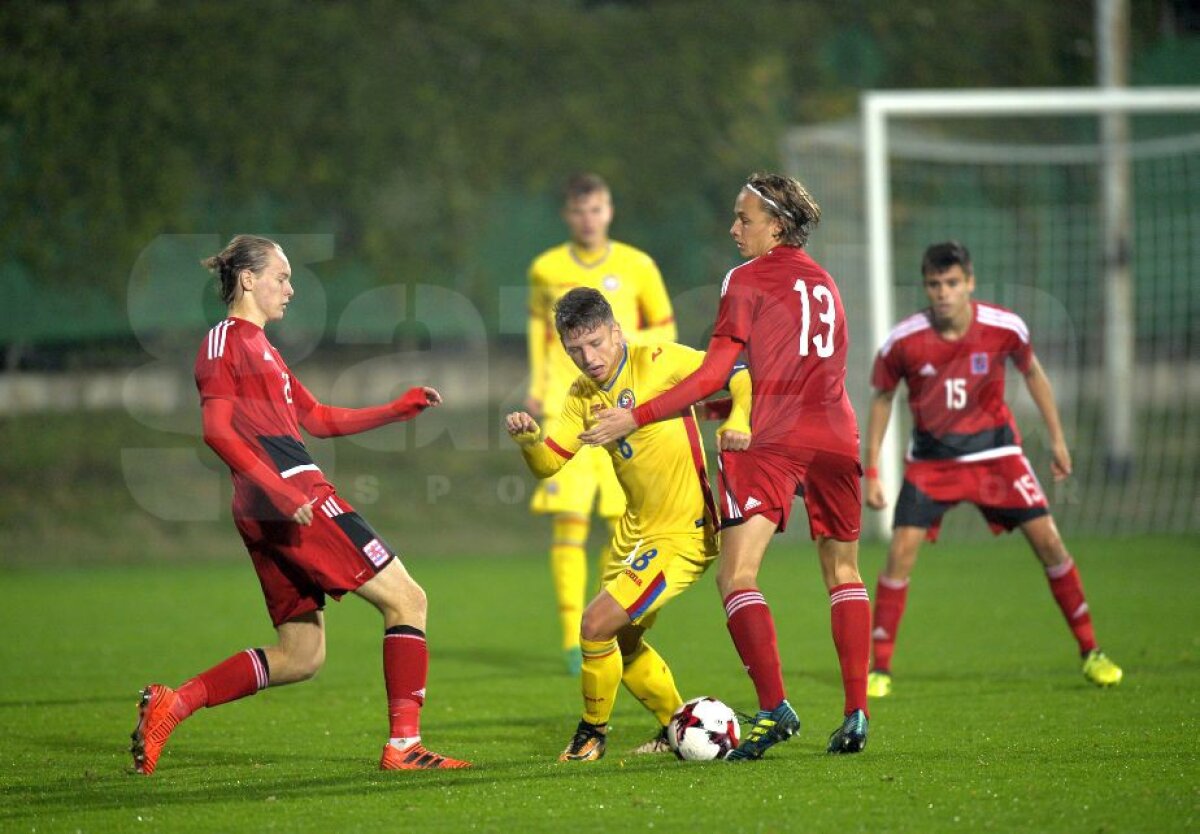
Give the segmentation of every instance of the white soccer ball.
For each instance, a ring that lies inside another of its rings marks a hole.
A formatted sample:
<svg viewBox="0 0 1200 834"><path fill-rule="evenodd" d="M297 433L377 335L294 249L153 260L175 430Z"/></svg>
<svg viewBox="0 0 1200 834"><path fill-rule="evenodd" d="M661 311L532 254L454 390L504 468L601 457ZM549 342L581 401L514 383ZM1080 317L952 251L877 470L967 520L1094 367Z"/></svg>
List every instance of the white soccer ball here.
<svg viewBox="0 0 1200 834"><path fill-rule="evenodd" d="M719 700L709 697L698 697L684 703L674 714L668 727L668 740L679 758L691 761L705 761L723 758L739 744L740 728L736 715L732 709Z"/></svg>

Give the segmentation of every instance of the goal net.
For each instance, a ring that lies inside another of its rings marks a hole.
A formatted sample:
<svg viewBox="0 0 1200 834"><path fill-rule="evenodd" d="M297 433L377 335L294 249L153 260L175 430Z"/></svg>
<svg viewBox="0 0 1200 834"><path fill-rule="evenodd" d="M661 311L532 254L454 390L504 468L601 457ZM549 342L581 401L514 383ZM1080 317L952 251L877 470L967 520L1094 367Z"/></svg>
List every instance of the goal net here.
<svg viewBox="0 0 1200 834"><path fill-rule="evenodd" d="M809 245L814 255L837 278L851 327L852 347L848 382L865 437L870 392L869 373L874 353L890 326L925 304L918 267L926 245L955 238L971 249L976 273L976 297L1013 309L1029 323L1035 350L1053 383L1075 469L1074 477L1061 486L1051 482L1049 437L1016 369L1009 368L1008 398L1024 437L1025 449L1064 531L1096 535L1200 531L1200 191L1200 92L1192 91L1195 103L1153 112L1125 109L1129 137L1118 149L1127 161L1130 305L1119 323L1133 329L1125 367L1114 377L1110 335L1115 331L1106 275L1105 158L1098 108L958 113L951 93L942 112L932 106L906 114L902 105L887 112L882 140L859 120L791 130L784 145L788 170L807 184L822 207L823 218ZM904 393L896 399L881 467L889 502L894 502L910 425ZM974 511L947 514L948 529L982 536L986 528ZM891 522L891 506L880 515L865 509L864 529L885 533ZM1113 436L1114 413L1127 414L1125 455ZM883 157L883 187L870 185L872 148L877 174Z"/></svg>

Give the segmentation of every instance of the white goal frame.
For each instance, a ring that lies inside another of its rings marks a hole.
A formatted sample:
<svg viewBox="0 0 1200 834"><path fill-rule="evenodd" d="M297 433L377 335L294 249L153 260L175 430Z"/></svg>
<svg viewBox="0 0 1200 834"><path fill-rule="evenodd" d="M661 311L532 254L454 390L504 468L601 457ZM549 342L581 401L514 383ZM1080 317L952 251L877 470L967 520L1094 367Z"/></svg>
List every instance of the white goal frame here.
<svg viewBox="0 0 1200 834"><path fill-rule="evenodd" d="M890 196L888 120L893 117L920 118L957 118L1006 116L1015 118L1050 115L1111 115L1200 111L1200 88L1192 87L1074 88L875 91L862 94L861 105L863 127L870 307L870 335L873 351L882 345L896 320L893 299L893 249ZM893 419L891 429L885 433L878 463L879 475L887 495L895 495L899 486L902 461L899 433ZM1123 339L1113 339L1115 355L1105 358L1113 373L1121 373L1120 366L1132 369L1132 326L1109 316L1109 324L1122 328ZM890 535L890 514L878 513L879 535L885 539ZM1124 429L1128 432L1132 427L1131 404L1125 404L1131 411L1116 417L1127 421Z"/></svg>

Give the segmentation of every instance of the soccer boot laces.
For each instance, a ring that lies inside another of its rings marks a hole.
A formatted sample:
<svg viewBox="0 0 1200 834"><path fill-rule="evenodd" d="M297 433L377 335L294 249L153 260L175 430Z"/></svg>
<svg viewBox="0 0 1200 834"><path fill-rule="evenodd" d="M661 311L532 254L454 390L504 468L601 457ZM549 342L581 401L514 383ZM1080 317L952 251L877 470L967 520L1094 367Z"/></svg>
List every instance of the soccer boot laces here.
<svg viewBox="0 0 1200 834"><path fill-rule="evenodd" d="M759 759L767 749L780 742L786 741L800 729L800 719L786 699L772 710L760 710L754 717L741 744L727 755L726 759L732 761Z"/></svg>
<svg viewBox="0 0 1200 834"><path fill-rule="evenodd" d="M1086 679L1097 686L1106 687L1118 685L1123 677L1123 670L1097 648L1087 652L1083 662L1082 671Z"/></svg>
<svg viewBox="0 0 1200 834"><path fill-rule="evenodd" d="M415 742L402 749L389 743L384 746L380 763L380 770L462 769L472 767L469 762L448 757L430 751L419 742Z"/></svg>
<svg viewBox="0 0 1200 834"><path fill-rule="evenodd" d="M178 697L177 693L169 687L161 684L150 684L140 691L138 706L138 721L131 735L130 751L132 755L134 770L143 775L153 774L166 741L179 722L172 709Z"/></svg>
<svg viewBox="0 0 1200 834"><path fill-rule="evenodd" d="M882 670L873 670L869 672L867 680L867 695L872 698L881 698L889 696L892 691L892 677L889 671Z"/></svg>
<svg viewBox="0 0 1200 834"><path fill-rule="evenodd" d="M831 734L826 752L840 754L861 752L865 747L867 742L868 720L864 711L860 709L854 711L844 719L843 724Z"/></svg>
<svg viewBox="0 0 1200 834"><path fill-rule="evenodd" d="M601 727L581 720L571 740L559 757L559 761L595 761L601 759L605 752L606 736Z"/></svg>

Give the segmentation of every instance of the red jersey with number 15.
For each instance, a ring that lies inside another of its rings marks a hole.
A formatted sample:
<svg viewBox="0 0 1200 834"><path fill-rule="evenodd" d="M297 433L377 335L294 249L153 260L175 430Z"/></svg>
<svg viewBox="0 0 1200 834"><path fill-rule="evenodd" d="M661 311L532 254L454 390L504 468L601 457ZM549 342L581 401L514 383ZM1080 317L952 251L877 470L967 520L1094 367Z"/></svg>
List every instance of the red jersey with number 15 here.
<svg viewBox="0 0 1200 834"><path fill-rule="evenodd" d="M729 272L725 278L713 336L726 336L744 344L753 385L751 417L752 447L763 446L817 449L859 458L859 439L856 417L844 387L849 339L840 293L831 276L800 247L781 245Z"/></svg>
<svg viewBox="0 0 1200 834"><path fill-rule="evenodd" d="M876 355L871 385L879 391L893 391L901 379L907 384L913 421L912 440L908 455L910 460L948 460L975 461L1021 453L1020 436L1014 419L1004 399L1006 361L1011 358L1018 370L1025 374L1034 359L1027 326L1020 317L1004 308L972 301L972 320L965 334L957 340L946 340L931 324L928 309L909 317L895 327Z"/></svg>
<svg viewBox="0 0 1200 834"><path fill-rule="evenodd" d="M233 426L239 438L250 446L256 456L291 484L311 498L332 492L332 488L301 440L299 415L312 409L318 402L292 373L260 327L244 319L229 317L211 329L198 350L194 368L196 384L202 401L221 397L235 402ZM259 488L239 473L233 472L235 516L240 509L260 513L270 504Z"/></svg>

